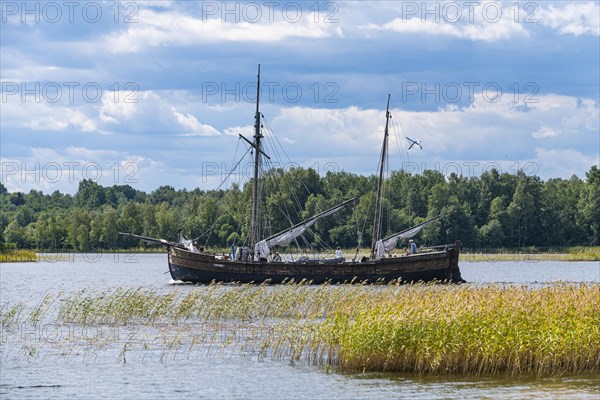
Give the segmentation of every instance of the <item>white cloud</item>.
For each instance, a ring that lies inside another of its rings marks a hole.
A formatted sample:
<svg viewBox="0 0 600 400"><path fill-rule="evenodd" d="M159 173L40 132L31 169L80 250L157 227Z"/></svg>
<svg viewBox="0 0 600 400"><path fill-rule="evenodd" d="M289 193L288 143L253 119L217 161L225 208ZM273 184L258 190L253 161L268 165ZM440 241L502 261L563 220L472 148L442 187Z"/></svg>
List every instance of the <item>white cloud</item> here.
<svg viewBox="0 0 600 400"><path fill-rule="evenodd" d="M571 34L576 36L583 35L589 35L600 36L600 4L593 2L588 2L584 3L571 3L557 7L553 5L548 6L548 8L541 8L539 12L539 19L540 23L551 28L556 30L561 34Z"/></svg>
<svg viewBox="0 0 600 400"><path fill-rule="evenodd" d="M231 121L236 119L222 115L224 110L217 111L185 91L141 91L137 92L119 91L104 91L99 102L81 102L77 104L64 104L49 102L42 99L37 103L33 97L24 100L18 95L6 96L2 105L3 116L2 121L2 129L7 132L14 128L27 129L33 132L56 131L72 133L75 141L77 133L119 134L152 136L159 135L186 136L211 136L222 135L213 123L200 122L201 119L209 118L219 123L226 119ZM193 114L189 110L193 110Z"/></svg>
<svg viewBox="0 0 600 400"><path fill-rule="evenodd" d="M368 24L362 28L369 30L388 30L400 33L415 34L426 34L438 36L448 36L477 41L494 41L511 39L515 37L529 37L527 31L520 25L505 19L493 24L487 22L471 24L460 24L462 25L429 21L422 22L420 18L414 18L404 21L400 18L396 18L391 21L380 26L373 24Z"/></svg>
<svg viewBox="0 0 600 400"><path fill-rule="evenodd" d="M598 154L591 156L570 148L558 149L535 148L536 157L531 161L538 171L530 171L536 175L541 175L546 178L560 177L566 179L576 174L579 178L585 178L585 173L589 170L592 165L599 165L600 160Z"/></svg>
<svg viewBox="0 0 600 400"><path fill-rule="evenodd" d="M41 101L36 103L34 100L28 101L22 101L18 98L9 98L2 104L3 110L3 115L2 128L5 129L13 127L20 128L27 128L36 131L66 131L72 129L86 133L94 132L103 133L98 127L94 118L89 116L87 107L83 106L68 106Z"/></svg>
<svg viewBox="0 0 600 400"><path fill-rule="evenodd" d="M556 130L542 125L537 131L532 134L532 137L537 138L539 138L554 137L559 135L559 131Z"/></svg>
<svg viewBox="0 0 600 400"><path fill-rule="evenodd" d="M224 129L223 132L226 135L234 136L238 136L239 134L246 135L253 135L254 129L255 128L251 125L248 125L244 126L239 126L229 127Z"/></svg>
<svg viewBox="0 0 600 400"><path fill-rule="evenodd" d="M220 135L220 132L213 127L209 125L200 123L196 117L192 115L188 114L183 114L179 112L172 106L171 110L176 119L177 123L181 125L185 130L186 128L186 133L179 135L182 136L211 136Z"/></svg>
<svg viewBox="0 0 600 400"><path fill-rule="evenodd" d="M528 107L535 115L540 114L540 121L543 122L535 137L543 137L556 136L560 134L571 134L577 132L596 131L600 130L599 121L600 110L597 103L592 99L552 94L541 96L539 102L528 104Z"/></svg>
<svg viewBox="0 0 600 400"><path fill-rule="evenodd" d="M2 72L0 81L4 83L15 83L20 86L24 84L23 90L48 91L48 96L54 96L55 92L59 89L61 99L72 97L81 97L85 85L103 85L99 82L111 81L114 77L102 67L90 68L86 63L75 63L64 60L75 54L81 55L81 59L87 60L97 55L97 50L91 42L69 42L67 46L64 42L52 42L43 37L37 37L29 41L36 44L32 47L22 47L16 44L11 47L9 43L4 43L0 50L0 58L2 62ZM54 54L56 58L48 57L48 52ZM68 51L67 57L63 54ZM89 95L93 95L91 89Z"/></svg>
<svg viewBox="0 0 600 400"><path fill-rule="evenodd" d="M131 91L111 91L109 92L104 92L102 97L101 104L99 111L99 117L103 122L118 123L120 119L128 119L132 117L136 111L136 108L139 101L137 97L138 94ZM143 95L146 98L154 94L151 92L144 92Z"/></svg>
<svg viewBox="0 0 600 400"><path fill-rule="evenodd" d="M516 38L530 38L529 29L537 23L555 30L560 34L600 36L600 5L596 2L573 2L557 5L551 4L546 6L542 3L523 3L488 1L478 2L438 2L400 3L396 10L390 9L388 13L400 15L385 23L370 23L358 27L365 32L385 30L409 34L423 34L453 37L477 41L495 41ZM503 15L498 19L498 10ZM457 6L461 6L460 10L457 14Z"/></svg>
<svg viewBox="0 0 600 400"><path fill-rule="evenodd" d="M365 110L353 106L342 109L323 109L300 107L294 107L281 109L278 115L273 119L272 124L279 138L297 145L293 146L301 152L305 151L313 156L326 155L333 155L339 153L353 152L362 153L378 148L385 121L381 111L371 109Z"/></svg>
<svg viewBox="0 0 600 400"><path fill-rule="evenodd" d="M144 0L143 2L139 3L133 3L137 6L145 7L166 8L170 8L173 6L174 2L170 0Z"/></svg>
<svg viewBox="0 0 600 400"><path fill-rule="evenodd" d="M494 7L491 11L488 2L453 3L452 12L446 11L446 7L440 7L443 3L414 3L417 16L413 16L414 12L409 12L386 23L380 24L370 23L358 27L366 32L373 31L390 31L408 34L420 34L453 37L475 41L484 41L489 42L519 38L529 38L529 34L522 24L515 22L508 11L504 9L496 2L491 2ZM436 11L429 13L425 12L429 8ZM407 8L404 4L401 9L406 12ZM461 6L460 11L454 9ZM399 9L397 14L402 14Z"/></svg>
<svg viewBox="0 0 600 400"><path fill-rule="evenodd" d="M341 31L333 24L314 23L311 16L305 13L299 21L294 23L283 20L275 20L271 22L266 17L256 23L244 21L233 23L221 21L221 18L198 18L178 12L158 12L148 9L142 9L139 13L139 22L130 26L126 31L114 32L104 37L104 46L107 51L114 53L137 53L146 47L167 46L186 46L208 42L276 42L291 38L303 38L316 39L342 35Z"/></svg>
<svg viewBox="0 0 600 400"><path fill-rule="evenodd" d="M32 147L28 155L18 158L2 158L2 182L10 192L28 192L33 189L49 193L58 190L64 193L69 193L73 194L77 191L79 182L84 179L90 179L104 186L120 185L127 184L139 189L149 192L156 189L160 184L170 184L179 188L188 187L189 171L176 168L161 161L119 150L98 150L80 146L70 146L63 149L40 147Z"/></svg>

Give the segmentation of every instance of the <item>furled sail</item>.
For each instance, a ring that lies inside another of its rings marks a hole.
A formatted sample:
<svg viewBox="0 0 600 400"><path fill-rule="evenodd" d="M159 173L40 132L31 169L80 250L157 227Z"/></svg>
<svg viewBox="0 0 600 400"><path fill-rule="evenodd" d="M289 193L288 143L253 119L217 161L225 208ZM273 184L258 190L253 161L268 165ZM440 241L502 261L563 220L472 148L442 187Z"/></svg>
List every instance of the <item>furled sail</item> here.
<svg viewBox="0 0 600 400"><path fill-rule="evenodd" d="M200 253L200 252L195 246L193 241L182 237L180 240L180 244L186 248L188 250L194 253Z"/></svg>
<svg viewBox="0 0 600 400"><path fill-rule="evenodd" d="M356 199L355 197L310 218L270 237L256 243L255 248L255 253L261 258L267 258L270 253L270 249L275 246L285 246L291 243L293 240L301 235L320 218L329 216L344 208L348 204Z"/></svg>
<svg viewBox="0 0 600 400"><path fill-rule="evenodd" d="M376 242L376 258L378 259L382 258L386 256L388 252L395 248L399 240L403 239L407 239L411 238L416 235L426 226L441 217L437 216L412 227L402 231L394 234L384 239L381 239Z"/></svg>

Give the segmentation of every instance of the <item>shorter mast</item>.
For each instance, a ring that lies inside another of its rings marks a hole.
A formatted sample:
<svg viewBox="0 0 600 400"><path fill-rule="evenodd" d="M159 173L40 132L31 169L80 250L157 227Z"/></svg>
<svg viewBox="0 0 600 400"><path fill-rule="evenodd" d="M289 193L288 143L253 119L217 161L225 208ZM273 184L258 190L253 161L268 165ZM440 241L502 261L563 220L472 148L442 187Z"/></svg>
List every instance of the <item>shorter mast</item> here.
<svg viewBox="0 0 600 400"><path fill-rule="evenodd" d="M388 96L386 111L386 122L384 132L384 137L381 154L379 175L376 202L375 213L372 236L372 242L371 259L375 259L376 248L376 244L380 236L381 214L384 177L384 168L387 154L388 132L389 121L390 115L389 108L391 95L389 93Z"/></svg>

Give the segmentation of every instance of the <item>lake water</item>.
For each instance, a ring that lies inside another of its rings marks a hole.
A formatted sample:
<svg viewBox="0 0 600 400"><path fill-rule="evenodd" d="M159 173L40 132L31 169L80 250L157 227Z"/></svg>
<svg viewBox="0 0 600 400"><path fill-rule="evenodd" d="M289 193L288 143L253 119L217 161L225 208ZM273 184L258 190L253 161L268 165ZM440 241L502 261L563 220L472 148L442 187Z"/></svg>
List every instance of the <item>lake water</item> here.
<svg viewBox="0 0 600 400"><path fill-rule="evenodd" d="M92 328L93 332L76 325L67 326L47 325L19 326L3 330L1 336L0 399L124 398L205 399L220 398L293 399L454 399L458 398L547 399L600 399L600 377L586 376L537 379L520 377L473 378L463 376L445 377L419 377L411 375L362 373L345 374L329 370L325 367L239 353L233 350L210 349L199 346L190 351L169 351L164 343L151 343L156 347L148 349L129 344L128 339L137 334L135 326L104 326ZM203 286L173 285L168 273L166 254L66 254L61 257L47 256L46 261L37 263L3 263L0 267L0 304L5 312L8 307L20 303L30 307L37 305L46 294L66 296L85 291L99 292L121 288L141 288L160 292L202 290ZM591 282L600 284L600 262L567 262L516 260L511 262L460 262L462 276L472 285L496 283L534 286L554 282ZM91 337L106 339L104 345L89 346L86 341Z"/></svg>

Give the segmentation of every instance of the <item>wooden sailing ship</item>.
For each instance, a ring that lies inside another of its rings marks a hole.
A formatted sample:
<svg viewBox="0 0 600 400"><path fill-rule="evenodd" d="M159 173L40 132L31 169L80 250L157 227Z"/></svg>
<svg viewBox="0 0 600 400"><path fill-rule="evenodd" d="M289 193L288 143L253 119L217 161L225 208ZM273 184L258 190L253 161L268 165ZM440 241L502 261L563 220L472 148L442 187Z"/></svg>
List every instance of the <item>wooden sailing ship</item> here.
<svg viewBox="0 0 600 400"><path fill-rule="evenodd" d="M463 282L458 264L460 247L460 242L431 248L414 254L390 257L388 253L395 248L399 240L406 240L416 235L427 225L438 218L431 219L415 226L382 239L380 237L383 175L388 142L389 104L389 95L386 110L386 120L380 168L370 257L359 259L347 260L342 257L328 258L314 258L302 257L295 260L284 260L271 254L273 248L287 245L301 235L319 219L333 214L352 203L355 199L348 200L270 237L260 240L258 227L260 171L261 156L265 155L261 145L261 114L259 109L260 79L260 64L258 69L256 109L253 141L244 138L254 149L252 200L252 209L249 244L230 255L221 255L207 252L198 248L180 232L178 243L126 233L122 234L150 242L159 243L167 247L169 270L173 280L196 283L226 282L255 283L269 282L276 283L293 281L314 283L375 282L397 281L402 282L434 281L458 283Z"/></svg>

